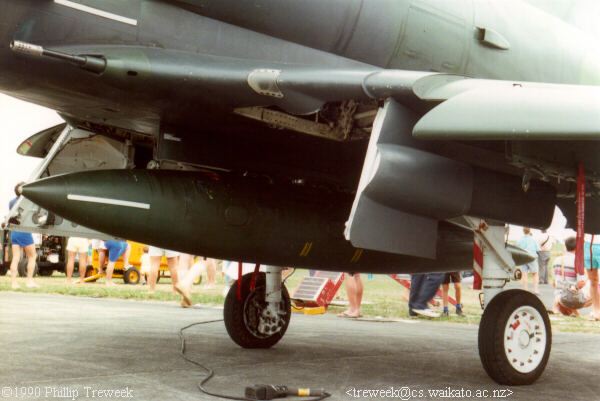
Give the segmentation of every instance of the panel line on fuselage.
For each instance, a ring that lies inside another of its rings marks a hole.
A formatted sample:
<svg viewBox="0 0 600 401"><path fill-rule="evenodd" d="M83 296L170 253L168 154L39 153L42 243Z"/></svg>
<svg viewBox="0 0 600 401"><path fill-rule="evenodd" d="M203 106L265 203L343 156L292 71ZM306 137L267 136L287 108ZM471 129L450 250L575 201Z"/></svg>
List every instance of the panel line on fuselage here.
<svg viewBox="0 0 600 401"><path fill-rule="evenodd" d="M55 3L64 6L80 11L101 17L109 19L120 22L126 24L136 26L138 25L138 21L134 19L126 17L112 13L74 2L69 0L54 0Z"/></svg>

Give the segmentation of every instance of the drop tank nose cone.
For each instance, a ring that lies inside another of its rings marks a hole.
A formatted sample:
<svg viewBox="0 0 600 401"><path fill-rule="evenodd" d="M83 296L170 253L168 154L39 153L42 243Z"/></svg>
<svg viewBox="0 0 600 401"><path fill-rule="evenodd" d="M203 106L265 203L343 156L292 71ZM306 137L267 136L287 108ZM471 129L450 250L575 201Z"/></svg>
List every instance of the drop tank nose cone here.
<svg viewBox="0 0 600 401"><path fill-rule="evenodd" d="M53 210L60 207L67 200L68 186L65 177L61 176L56 176L42 179L25 185L22 188L22 195L33 202L49 210Z"/></svg>

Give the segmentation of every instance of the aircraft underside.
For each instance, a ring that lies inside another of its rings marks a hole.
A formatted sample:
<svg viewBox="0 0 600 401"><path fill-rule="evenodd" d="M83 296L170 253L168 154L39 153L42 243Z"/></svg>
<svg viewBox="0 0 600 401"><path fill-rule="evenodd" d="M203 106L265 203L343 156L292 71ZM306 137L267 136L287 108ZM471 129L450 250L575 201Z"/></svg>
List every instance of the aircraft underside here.
<svg viewBox="0 0 600 401"><path fill-rule="evenodd" d="M257 1L281 18L266 19L259 9L238 9L243 2L73 1L0 0L0 92L57 110L67 123L29 138L18 152L44 160L11 213L9 229L99 238L119 237L203 256L268 265L266 276L256 272L239 280L226 299L225 323L232 340L246 348L270 348L282 338L290 319L289 296L281 280L281 266L352 272L396 273L470 270L474 238L483 249L485 310L480 331L480 353L485 369L498 383L527 384L535 381L544 370L550 351L551 331L547 314L537 297L520 291L502 291L507 282L520 276L518 267L534 257L505 243L505 223L547 228L558 204L572 228L578 223L576 195L588 198L583 223L587 232L600 232L600 166L597 122L599 90L576 84L597 82L590 42L555 18L521 1L513 4L542 29L562 30L546 47L520 36L522 28L504 6L427 1L384 1L385 7L360 7L359 1L311 2L312 6L293 0ZM317 29L313 29L289 20L290 6L313 17ZM583 190L576 190L577 179L583 180ZM573 53L577 62L563 62Z"/></svg>

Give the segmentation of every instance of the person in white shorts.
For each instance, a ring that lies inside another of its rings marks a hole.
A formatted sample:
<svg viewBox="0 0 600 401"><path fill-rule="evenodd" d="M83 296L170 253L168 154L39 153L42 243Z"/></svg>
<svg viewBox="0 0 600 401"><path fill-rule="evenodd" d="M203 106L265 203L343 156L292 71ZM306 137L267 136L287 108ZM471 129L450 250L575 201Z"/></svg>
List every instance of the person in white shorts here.
<svg viewBox="0 0 600 401"><path fill-rule="evenodd" d="M100 274L104 274L104 268L106 260L107 250L106 246L103 240L94 239L90 242L92 242L92 249L96 250L98 254L98 273Z"/></svg>
<svg viewBox="0 0 600 401"><path fill-rule="evenodd" d="M85 275L87 264L87 256L90 244L89 240L85 238L75 237L69 237L67 244L67 248L68 256L66 270L66 277L67 284L72 284L72 277L74 269L75 258L78 254L79 262L79 284L84 284Z"/></svg>
<svg viewBox="0 0 600 401"><path fill-rule="evenodd" d="M160 266L161 259L164 255L166 257L171 276L172 285L175 292L177 292L176 285L178 281L177 270L178 258L181 253L161 248L150 246L148 253L150 257L151 267L148 287L150 293L154 293Z"/></svg>

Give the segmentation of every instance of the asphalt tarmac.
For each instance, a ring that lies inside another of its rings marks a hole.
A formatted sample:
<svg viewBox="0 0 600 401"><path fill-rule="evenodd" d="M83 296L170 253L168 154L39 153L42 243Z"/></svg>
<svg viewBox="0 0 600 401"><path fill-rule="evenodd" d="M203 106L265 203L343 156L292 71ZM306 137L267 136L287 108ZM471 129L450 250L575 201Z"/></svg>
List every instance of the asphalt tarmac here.
<svg viewBox="0 0 600 401"><path fill-rule="evenodd" d="M214 369L217 376L207 385L211 390L241 397L245 386L257 383L286 384L291 386L322 387L332 393L331 400L483 399L475 395L487 395L486 399L529 400L595 400L600 398L600 382L597 378L600 367L600 336L584 334L556 334L548 367L541 379L533 386L509 388L497 385L488 378L480 363L477 348L477 327L472 325L409 320L385 323L347 320L330 315L308 316L294 314L286 337L271 350L243 350L230 341L222 322L193 327L186 334L188 355ZM179 328L191 323L221 318L222 310L198 306L187 310L174 303L131 301L0 292L0 399L51 400L131 399L136 400L216 400L201 393L196 386L204 372L180 358ZM394 390L386 396L365 396L364 390ZM435 395L429 391L445 391Z"/></svg>

